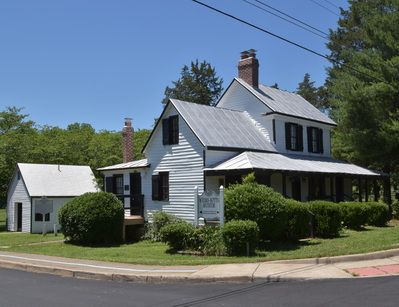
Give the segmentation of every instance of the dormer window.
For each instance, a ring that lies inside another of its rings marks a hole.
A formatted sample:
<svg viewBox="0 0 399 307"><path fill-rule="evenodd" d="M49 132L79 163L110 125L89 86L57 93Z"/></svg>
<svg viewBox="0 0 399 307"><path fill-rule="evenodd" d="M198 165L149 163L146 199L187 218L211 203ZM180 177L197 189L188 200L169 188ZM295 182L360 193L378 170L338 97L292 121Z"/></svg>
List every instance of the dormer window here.
<svg viewBox="0 0 399 307"><path fill-rule="evenodd" d="M179 130L178 117L176 114L175 116L171 116L168 118L163 119L162 123L163 127L163 145L169 145L178 144L179 142Z"/></svg>
<svg viewBox="0 0 399 307"><path fill-rule="evenodd" d="M311 153L322 153L324 152L323 147L323 130L319 128L315 127L307 127L308 147L308 151Z"/></svg>
<svg viewBox="0 0 399 307"><path fill-rule="evenodd" d="M286 149L292 151L303 151L303 126L295 123L285 123L285 129L286 145Z"/></svg>

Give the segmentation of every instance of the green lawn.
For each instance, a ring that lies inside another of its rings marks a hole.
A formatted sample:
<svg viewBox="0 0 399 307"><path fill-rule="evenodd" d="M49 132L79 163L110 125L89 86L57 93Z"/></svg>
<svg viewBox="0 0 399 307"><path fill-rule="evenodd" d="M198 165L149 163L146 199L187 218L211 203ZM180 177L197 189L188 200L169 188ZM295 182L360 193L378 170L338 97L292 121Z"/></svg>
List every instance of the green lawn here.
<svg viewBox="0 0 399 307"><path fill-rule="evenodd" d="M0 232L6 230L6 210L4 209L0 209Z"/></svg>
<svg viewBox="0 0 399 307"><path fill-rule="evenodd" d="M249 262L254 262L289 259L309 258L344 255L362 253L388 249L399 248L399 223L396 221L388 227L368 227L360 231L346 230L342 232L340 237L332 239L315 239L307 241L302 241L295 244L283 243L267 243L258 251L256 256L250 257L218 257L196 256L169 254L167 245L160 243L142 242L111 247L83 247L61 242L46 244L17 246L23 242L59 240L61 236L56 237L50 234L43 238L39 235L19 234L0 234L0 245L12 246L2 250L17 252L49 255L76 258L150 265L186 265Z"/></svg>

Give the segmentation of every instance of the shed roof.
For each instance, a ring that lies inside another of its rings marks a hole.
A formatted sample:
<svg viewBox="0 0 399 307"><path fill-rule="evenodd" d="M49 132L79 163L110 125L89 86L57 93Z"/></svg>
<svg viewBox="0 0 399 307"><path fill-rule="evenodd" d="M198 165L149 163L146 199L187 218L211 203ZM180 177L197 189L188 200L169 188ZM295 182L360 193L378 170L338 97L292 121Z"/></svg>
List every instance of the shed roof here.
<svg viewBox="0 0 399 307"><path fill-rule="evenodd" d="M105 167L97 169L99 171L107 171L116 170L129 169L146 168L150 166L150 165L147 161L147 159L141 159L143 160L139 160L123 163L119 164Z"/></svg>
<svg viewBox="0 0 399 307"><path fill-rule="evenodd" d="M389 176L388 174L368 169L342 161L331 158L325 157L298 155L278 154L272 153L250 152L244 152L228 160L206 169L208 171L221 171L238 170L259 169L277 171L301 172L310 173L318 173L335 175L368 176Z"/></svg>
<svg viewBox="0 0 399 307"><path fill-rule="evenodd" d="M43 196L52 197L74 197L89 192L94 192L98 191L93 172L89 166L60 165L44 164L40 164L18 163L18 168L30 196L31 197L39 197Z"/></svg>
<svg viewBox="0 0 399 307"><path fill-rule="evenodd" d="M170 100L187 124L203 145L208 147L229 148L248 150L254 150L272 152L276 152L276 149L272 146L266 133L261 131L261 127L257 126L255 121L250 118L249 113L245 112L214 107L172 99Z"/></svg>
<svg viewBox="0 0 399 307"><path fill-rule="evenodd" d="M331 119L298 94L259 84L259 88L252 87L243 80L236 77L232 82L236 81L243 86L261 101L269 108L271 109L273 113L301 118L335 126L338 125Z"/></svg>

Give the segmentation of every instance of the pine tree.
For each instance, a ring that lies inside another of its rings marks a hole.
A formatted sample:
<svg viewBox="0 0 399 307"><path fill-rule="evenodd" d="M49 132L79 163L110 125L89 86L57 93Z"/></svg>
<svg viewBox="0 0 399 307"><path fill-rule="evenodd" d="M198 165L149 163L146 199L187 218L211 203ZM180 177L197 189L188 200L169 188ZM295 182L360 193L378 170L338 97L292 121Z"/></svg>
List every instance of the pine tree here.
<svg viewBox="0 0 399 307"><path fill-rule="evenodd" d="M399 132L397 123L399 122L399 32L397 28L399 21L399 0L357 0L349 2L351 7L346 11L342 11L342 18L338 21L339 26L336 31L331 31L330 35L332 42L327 45L331 51L331 58L335 61L333 67L329 69L328 89L333 109L330 114L338 124L332 139L335 156L365 166L388 172L399 172Z"/></svg>
<svg viewBox="0 0 399 307"><path fill-rule="evenodd" d="M200 64L197 58L196 62L191 62L191 67L184 65L181 72L181 78L172 82L174 87L167 86L165 90L165 98L161 101L165 105L171 97L172 98L191 102L213 106L223 90L222 84L224 80L216 76L215 68L212 68L210 64L204 61Z"/></svg>

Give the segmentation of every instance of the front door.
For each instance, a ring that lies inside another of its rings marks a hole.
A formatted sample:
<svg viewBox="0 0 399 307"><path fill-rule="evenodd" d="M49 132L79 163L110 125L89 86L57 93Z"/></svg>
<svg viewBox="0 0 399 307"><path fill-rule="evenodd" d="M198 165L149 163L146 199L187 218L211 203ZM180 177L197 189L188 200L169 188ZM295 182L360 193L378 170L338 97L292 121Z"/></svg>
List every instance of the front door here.
<svg viewBox="0 0 399 307"><path fill-rule="evenodd" d="M16 214L17 218L16 229L17 232L21 232L22 230L22 203L16 203L16 210L17 210Z"/></svg>
<svg viewBox="0 0 399 307"><path fill-rule="evenodd" d="M344 181L343 177L336 177L336 202L341 202L345 200L344 193Z"/></svg>
<svg viewBox="0 0 399 307"><path fill-rule="evenodd" d="M301 188L300 177L292 177L292 197L294 200L301 201Z"/></svg>
<svg viewBox="0 0 399 307"><path fill-rule="evenodd" d="M142 195L141 178L141 174L139 173L131 173L130 176L130 209L131 215L136 215L143 216L144 212L144 196Z"/></svg>

